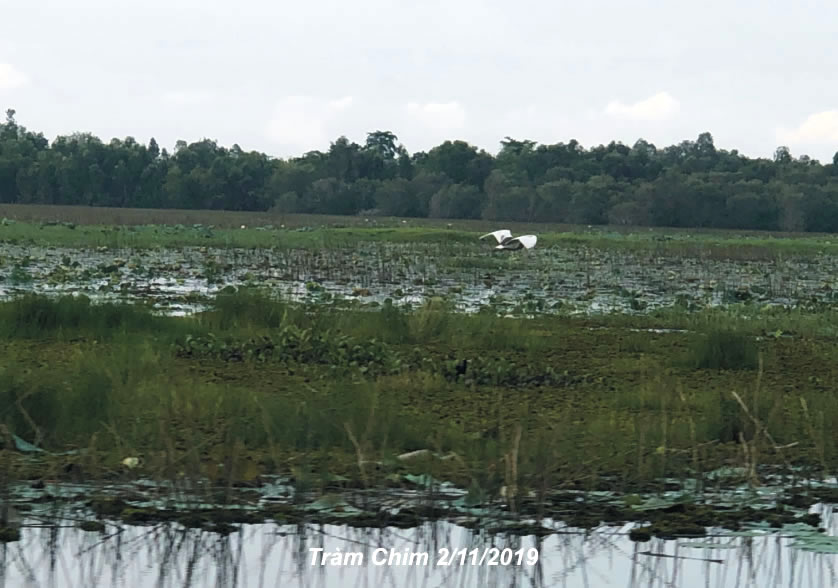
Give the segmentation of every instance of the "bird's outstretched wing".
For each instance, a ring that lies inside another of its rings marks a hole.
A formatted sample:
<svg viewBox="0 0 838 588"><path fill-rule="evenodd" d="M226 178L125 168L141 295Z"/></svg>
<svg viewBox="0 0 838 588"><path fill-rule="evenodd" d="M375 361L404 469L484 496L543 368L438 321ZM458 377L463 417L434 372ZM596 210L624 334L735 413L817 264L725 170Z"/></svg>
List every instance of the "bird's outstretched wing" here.
<svg viewBox="0 0 838 588"><path fill-rule="evenodd" d="M524 247L528 249L532 248L536 245L537 241L537 235L524 235L517 238L517 239Z"/></svg>
<svg viewBox="0 0 838 588"><path fill-rule="evenodd" d="M506 241L502 246L503 248L514 249L526 248L527 249L533 248L536 244L537 240L537 236L533 235L524 235Z"/></svg>
<svg viewBox="0 0 838 588"><path fill-rule="evenodd" d="M498 243L502 243L506 239L512 238L511 232L507 229L502 229L487 234L480 237L481 240L491 236L495 238Z"/></svg>

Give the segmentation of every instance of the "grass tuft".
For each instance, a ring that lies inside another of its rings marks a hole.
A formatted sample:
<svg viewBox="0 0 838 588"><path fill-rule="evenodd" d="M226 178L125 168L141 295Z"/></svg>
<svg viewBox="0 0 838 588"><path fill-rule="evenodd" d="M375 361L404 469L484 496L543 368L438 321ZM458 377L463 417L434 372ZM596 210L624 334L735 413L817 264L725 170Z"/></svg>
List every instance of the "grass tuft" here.
<svg viewBox="0 0 838 588"><path fill-rule="evenodd" d="M734 370L752 370L758 368L758 345L753 337L734 330L723 328L714 328L699 338L695 340L690 351L690 357L694 368L701 369Z"/></svg>

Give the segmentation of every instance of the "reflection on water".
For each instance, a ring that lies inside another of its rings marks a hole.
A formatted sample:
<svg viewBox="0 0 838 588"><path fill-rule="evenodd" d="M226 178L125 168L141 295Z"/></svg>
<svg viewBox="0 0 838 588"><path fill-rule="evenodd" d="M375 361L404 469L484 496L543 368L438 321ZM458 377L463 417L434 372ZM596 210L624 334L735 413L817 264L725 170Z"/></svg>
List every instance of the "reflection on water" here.
<svg viewBox="0 0 838 588"><path fill-rule="evenodd" d="M80 531L71 521L59 526L40 526L29 519L23 529L21 541L0 545L0 587L80 586L146 587L227 586L247 587L290 586L334 588L345 586L361 587L512 586L530 587L561 586L566 588L611 586L632 587L824 587L838 584L833 555L813 553L789 547L793 539L775 535L751 537L707 537L700 542L718 544L719 548L691 547L680 541L631 542L627 535L628 527L602 527L585 533L558 526L560 532L544 538L486 534L445 522L427 523L414 529L361 529L332 525L244 525L227 536L168 523L149 526L108 526L104 533ZM401 554L428 554L428 565L374 565L386 556L379 548ZM513 558L509 565L474 565L470 562L491 546ZM348 565L311 565L314 554L339 552ZM450 565L439 565L440 549L457 550L465 548L469 553L448 558ZM537 563L528 566L526 550L538 549ZM523 549L523 558L512 555ZM823 514L831 521L831 510Z"/></svg>

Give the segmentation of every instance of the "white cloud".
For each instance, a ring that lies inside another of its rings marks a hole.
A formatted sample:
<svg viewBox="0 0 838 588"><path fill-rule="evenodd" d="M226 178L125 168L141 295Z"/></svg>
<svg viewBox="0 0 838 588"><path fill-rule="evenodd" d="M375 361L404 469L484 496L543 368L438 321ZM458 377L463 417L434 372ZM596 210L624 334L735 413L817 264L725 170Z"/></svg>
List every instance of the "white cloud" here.
<svg viewBox="0 0 838 588"><path fill-rule="evenodd" d="M337 112L342 111L350 107L353 101L353 96L347 96L342 98L330 101L328 105L330 110Z"/></svg>
<svg viewBox="0 0 838 588"><path fill-rule="evenodd" d="M180 90L178 91L170 91L163 94L162 97L163 101L172 104L180 106L189 106L196 105L208 102L211 98L211 93L200 90Z"/></svg>
<svg viewBox="0 0 838 588"><path fill-rule="evenodd" d="M330 134L330 124L341 114L352 106L353 100L351 96L326 101L309 96L289 96L279 101L275 107L273 115L268 125L267 134L269 138L277 143L305 151L318 149L323 150L327 148L331 139Z"/></svg>
<svg viewBox="0 0 838 588"><path fill-rule="evenodd" d="M618 100L611 101L605 108L605 114L617 118L645 121L661 121L671 118L678 112L680 105L678 101L667 92L659 92L648 98L631 104L625 104Z"/></svg>
<svg viewBox="0 0 838 588"><path fill-rule="evenodd" d="M446 131L459 130L464 128L466 115L465 110L458 102L454 101L446 103L430 103L420 104L415 102L411 102L406 105L406 110L409 115L424 125L438 131Z"/></svg>
<svg viewBox="0 0 838 588"><path fill-rule="evenodd" d="M6 63L0 63L0 90L15 89L27 85L30 78L10 64Z"/></svg>
<svg viewBox="0 0 838 588"><path fill-rule="evenodd" d="M792 145L803 143L838 143L838 110L828 110L812 114L796 128L789 130L784 128L778 129L776 136L781 143Z"/></svg>

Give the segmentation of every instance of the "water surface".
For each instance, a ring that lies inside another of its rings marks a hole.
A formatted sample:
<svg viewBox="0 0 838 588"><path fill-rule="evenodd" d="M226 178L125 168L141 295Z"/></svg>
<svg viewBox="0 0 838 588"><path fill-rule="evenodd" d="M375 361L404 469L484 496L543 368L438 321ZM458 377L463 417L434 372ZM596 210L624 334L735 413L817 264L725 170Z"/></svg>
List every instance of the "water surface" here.
<svg viewBox="0 0 838 588"><path fill-rule="evenodd" d="M37 520L26 520L21 541L0 546L0 586L89 586L126 588L208 586L264 587L269 586L323 587L397 587L560 586L568 588L605 587L609 586L709 588L734 586L762 588L770 586L817 588L838 584L834 555L809 552L792 547L795 538L766 532L748 536L730 536L728 532L699 539L630 541L627 535L630 526L605 526L586 532L556 524L557 533L545 537L497 535L466 529L449 522L429 522L412 529L363 529L334 525L241 525L236 532L226 535L164 523L146 526L108 526L104 532L86 532L75 528L70 520L58 527L39 527ZM500 550L538 550L537 563L528 566L525 555L522 565L474 565L471 560L492 546ZM362 555L363 565L312 565L313 549ZM377 549L429 555L428 565L374 565L390 551L376 553ZM478 555L467 554L465 566L458 555L450 565L438 565L440 549L476 549ZM825 523L832 520L831 507L823 511ZM829 534L836 532L830 523Z"/></svg>
<svg viewBox="0 0 838 588"><path fill-rule="evenodd" d="M814 255L755 261L666 256L630 250L605 251L578 247L554 247L499 254L481 248L431 244L361 243L354 247L326 249L232 249L189 247L165 249L89 249L27 246L0 242L0 299L28 290L46 294L82 293L95 299L154 300L163 313L180 314L206 308L199 298L212 296L226 286L257 284L296 300L350 299L365 303L385 301L416 304L435 296L446 296L462 311L475 311L490 304L510 312L639 313L676 304L701 307L748 301L776 307L835 301L838 256Z"/></svg>

